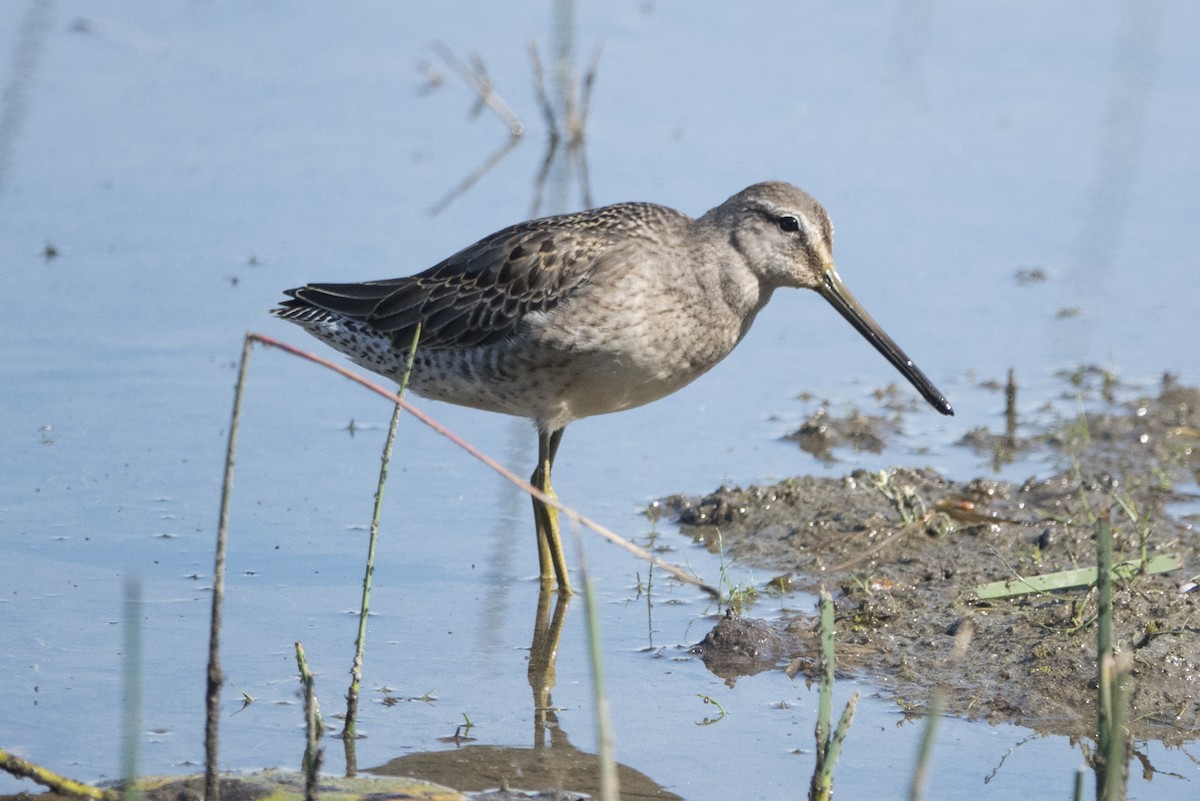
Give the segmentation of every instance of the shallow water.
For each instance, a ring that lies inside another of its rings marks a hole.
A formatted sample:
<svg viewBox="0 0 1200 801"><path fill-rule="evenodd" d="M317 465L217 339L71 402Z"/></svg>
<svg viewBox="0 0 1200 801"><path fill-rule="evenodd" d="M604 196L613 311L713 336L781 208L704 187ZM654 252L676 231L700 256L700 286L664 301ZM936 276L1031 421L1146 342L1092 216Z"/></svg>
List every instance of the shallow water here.
<svg viewBox="0 0 1200 801"><path fill-rule="evenodd" d="M143 771L193 772L201 759L204 646L225 430L242 333L253 328L317 349L298 330L265 316L282 289L313 280L357 280L411 273L529 212L546 137L525 47L536 36L548 61L555 25L549 5L364 5L335 14L323 4L94 4L25 2L0 22L0 231L8 302L0 344L1 562L0 745L82 780L118 772L122 577L140 576L145 600ZM825 466L780 439L813 409L798 393L870 409L872 390L899 378L812 293L779 293L735 355L683 392L646 408L572 425L556 468L561 497L622 533L643 538L651 528L639 510L658 496L795 475L917 462L961 478L989 468L955 441L974 426L1003 424L1003 395L978 385L1016 367L1025 414L1073 408L1052 373L1089 361L1148 387L1166 370L1200 382L1195 352L1200 151L1196 9L1188 5L991 3L987 5L780 3L744 8L653 3L575 7L572 54L578 71L604 42L588 123L587 151L594 201L655 200L697 215L754 180L791 180L818 196L836 221L839 270L857 296L956 405L956 418L914 411L894 448ZM292 642L303 640L327 715L338 710L352 650L365 535L387 407L346 382L273 352L254 352L235 485L224 652L222 768L294 767L302 750ZM367 653L360 767L435 749L469 716L477 743L532 747L533 711L525 667L536 607L536 561L527 500L413 420L405 421L389 488ZM696 593L656 580L651 610L635 590L647 568L585 533L582 540L600 593L605 657L620 760L687 799L800 795L810 768L815 692L775 671L725 685L685 653L718 611ZM928 796L1065 798L1080 754L1067 743L1014 727L944 720ZM919 733L890 700L865 699L836 778L839 796L902 797ZM426 210L505 141L503 124L468 115L475 97L443 64L433 41L463 58L478 50L498 91L527 125L525 141L437 217ZM595 752L581 602L568 610L553 693L560 727L580 750ZM525 422L427 403L430 413L521 473L530 471L535 438ZM1132 780L1131 798L1193 798L1198 776L1194 756L1148 745L1155 767L1182 775ZM715 581L720 563L660 523L669 558ZM580 205L577 187L552 183L547 204ZM730 713L716 725L694 725L713 713L697 695L714 697ZM446 74L442 88L425 92L424 61ZM811 603L791 598L759 603L755 615ZM328 742L326 769L340 771L340 744ZM398 697L437 696L385 706L382 686ZM1045 282L1018 282L1026 269L1044 270ZM1010 475L1023 478L1040 465L1015 464ZM0 792L26 786L0 777Z"/></svg>

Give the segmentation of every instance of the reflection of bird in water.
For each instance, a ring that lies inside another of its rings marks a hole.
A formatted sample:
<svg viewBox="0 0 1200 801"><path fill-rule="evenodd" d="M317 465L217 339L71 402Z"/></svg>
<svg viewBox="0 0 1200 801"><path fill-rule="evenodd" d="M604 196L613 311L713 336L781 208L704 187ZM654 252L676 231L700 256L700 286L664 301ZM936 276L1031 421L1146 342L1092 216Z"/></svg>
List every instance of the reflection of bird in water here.
<svg viewBox="0 0 1200 801"><path fill-rule="evenodd" d="M297 324L367 368L399 381L418 322L423 326L409 385L420 396L530 418L538 429L538 462L530 482L550 496L553 462L565 427L576 419L635 407L661 398L692 382L731 352L778 287L808 288L820 293L943 414L953 414L948 401L847 291L833 265L831 222L816 200L792 185L772 182L753 185L696 219L662 206L635 202L529 221L494 233L415 277L350 284L314 284L291 290L274 315ZM533 500L542 580L571 592L554 508Z"/></svg>

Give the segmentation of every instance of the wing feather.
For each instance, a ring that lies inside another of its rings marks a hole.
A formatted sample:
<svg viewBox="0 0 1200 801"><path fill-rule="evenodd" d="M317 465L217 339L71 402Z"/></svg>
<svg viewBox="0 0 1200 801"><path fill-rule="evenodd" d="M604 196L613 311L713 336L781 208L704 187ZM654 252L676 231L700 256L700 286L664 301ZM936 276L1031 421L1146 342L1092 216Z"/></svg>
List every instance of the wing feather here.
<svg viewBox="0 0 1200 801"><path fill-rule="evenodd" d="M288 297L273 314L298 322L343 318L369 325L401 347L407 347L418 321L423 324L421 346L429 348L471 347L493 343L515 335L529 313L550 313L586 283L597 260L605 251L626 241L635 218L682 214L652 204L626 204L569 215L539 219L513 226L485 238L423 272L410 277L358 283L317 283L286 291Z"/></svg>

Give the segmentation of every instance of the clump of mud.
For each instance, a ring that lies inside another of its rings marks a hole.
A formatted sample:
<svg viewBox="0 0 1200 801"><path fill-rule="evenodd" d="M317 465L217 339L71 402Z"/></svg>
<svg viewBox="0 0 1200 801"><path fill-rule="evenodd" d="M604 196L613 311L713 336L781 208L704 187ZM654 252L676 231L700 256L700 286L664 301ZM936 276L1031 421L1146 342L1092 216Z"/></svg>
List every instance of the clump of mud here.
<svg viewBox="0 0 1200 801"><path fill-rule="evenodd" d="M827 463L837 461L833 453L836 448L847 446L856 451L864 451L878 454L882 452L888 436L896 433L898 428L895 418L864 414L856 409L841 417L830 413L826 407L821 406L795 431L785 437L796 442L801 449Z"/></svg>
<svg viewBox="0 0 1200 801"><path fill-rule="evenodd" d="M1116 404L1039 432L972 432L962 444L982 450L1043 449L1060 463L1056 474L1016 484L984 478L958 482L927 470L900 468L879 473L855 472L840 478L799 477L770 486L724 488L704 497L675 496L660 502L693 538L716 548L717 534L733 558L755 567L793 573L796 586L836 590L838 666L852 668L906 702L928 698L935 685L946 689L950 712L974 718L1016 722L1059 734L1082 736L1095 729L1096 591L1089 587L1001 600L980 601L975 588L984 583L1095 565L1096 511L1110 509L1114 528L1114 562L1171 553L1182 558L1183 570L1119 581L1114 592L1115 642L1134 656L1131 725L1134 735L1175 742L1200 736L1200 591L1193 582L1200 569L1200 539L1192 521L1168 514L1172 502L1195 499L1200 475L1200 392L1166 380L1157 396ZM752 642L769 643L768 654L797 630L798 620L783 620L775 639L755 627ZM967 654L952 660L955 635L965 624L974 628Z"/></svg>
<svg viewBox="0 0 1200 801"><path fill-rule="evenodd" d="M792 631L763 620L739 616L731 608L691 651L699 655L710 671L731 685L741 676L751 675L775 668L781 661L809 649L805 631Z"/></svg>

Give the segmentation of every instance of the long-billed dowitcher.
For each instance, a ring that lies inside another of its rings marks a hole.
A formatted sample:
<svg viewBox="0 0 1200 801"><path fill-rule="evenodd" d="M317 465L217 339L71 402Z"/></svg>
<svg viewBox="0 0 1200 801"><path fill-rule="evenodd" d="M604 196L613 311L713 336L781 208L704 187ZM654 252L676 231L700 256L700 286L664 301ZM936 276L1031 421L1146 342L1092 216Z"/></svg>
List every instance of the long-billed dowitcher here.
<svg viewBox="0 0 1200 801"><path fill-rule="evenodd" d="M849 293L835 269L832 253L833 229L827 212L810 195L787 183L769 182L748 187L697 219L653 203L627 203L521 223L492 234L424 272L405 278L345 284L312 284L292 290L273 314L300 326L366 368L399 381L417 323L423 325L409 386L424 397L532 419L538 431L538 461L530 483L552 496L551 469L566 425L577 419L632 408L666 396L704 374L733 350L778 287L814 289L880 351L940 413L954 414L948 401ZM533 499L542 582L571 592L555 509Z"/></svg>

